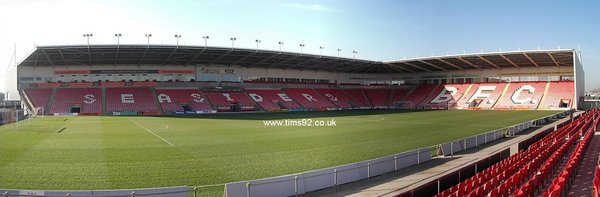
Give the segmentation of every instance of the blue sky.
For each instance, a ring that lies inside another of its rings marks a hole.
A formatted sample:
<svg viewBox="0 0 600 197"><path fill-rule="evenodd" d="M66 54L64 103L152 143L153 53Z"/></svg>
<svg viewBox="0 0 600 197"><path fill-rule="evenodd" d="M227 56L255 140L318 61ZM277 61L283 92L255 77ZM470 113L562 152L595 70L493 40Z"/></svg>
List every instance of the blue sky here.
<svg viewBox="0 0 600 197"><path fill-rule="evenodd" d="M35 45L70 44L83 44L86 40L80 35L93 32L92 44L108 44L117 42L113 33L122 33L121 43L141 44L146 42L145 33L152 33L151 44L175 44L174 34L181 34L180 44L204 45L203 35L209 35L208 46L231 46L230 37L236 37L235 47L256 48L255 39L261 39L260 49L279 49L278 41L284 41L283 51L299 51L299 43L305 44L304 52L319 54L319 46L324 46L323 55L336 55L336 49L342 49L341 56L351 57L353 49L358 51L357 58L377 60L400 59L404 57L426 56L469 52L529 49L577 48L581 44L586 80L586 89L598 88L600 79L593 76L599 73L600 36L599 13L600 1L524 1L520 0L494 1L465 0L443 1L426 0L422 1L394 0L387 1L349 0L325 1L246 1L174 0L168 1L136 0L132 1L118 0L46 0L26 0L14 1L0 0L0 76L8 79L11 75L7 71L14 44L17 43L17 54L19 61L32 50ZM13 84L0 79L0 89L12 89Z"/></svg>

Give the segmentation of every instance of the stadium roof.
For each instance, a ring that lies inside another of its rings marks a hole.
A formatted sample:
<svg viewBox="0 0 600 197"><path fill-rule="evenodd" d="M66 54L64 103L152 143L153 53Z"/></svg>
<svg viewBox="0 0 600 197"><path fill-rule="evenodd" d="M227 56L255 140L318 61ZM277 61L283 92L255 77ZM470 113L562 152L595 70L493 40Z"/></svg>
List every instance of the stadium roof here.
<svg viewBox="0 0 600 197"><path fill-rule="evenodd" d="M553 50L519 51L440 56L387 61L376 61L298 53L251 49L193 46L153 45L65 45L63 46L39 46L18 65L21 66L48 66L65 65L69 66L88 65L222 65L235 65L247 67L255 67L327 71L334 72L357 73L411 73L476 69L493 69L523 67L552 67L573 66L573 49Z"/></svg>

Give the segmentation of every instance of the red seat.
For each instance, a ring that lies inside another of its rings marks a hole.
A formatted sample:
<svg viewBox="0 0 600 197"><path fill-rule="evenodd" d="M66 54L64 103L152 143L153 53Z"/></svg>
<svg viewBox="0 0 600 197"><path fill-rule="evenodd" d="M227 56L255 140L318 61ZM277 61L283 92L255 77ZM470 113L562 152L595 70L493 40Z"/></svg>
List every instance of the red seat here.
<svg viewBox="0 0 600 197"><path fill-rule="evenodd" d="M208 111L213 110L209 102L202 93L202 92L197 89L157 89L156 92L158 100L162 108L165 113L169 112L182 111L183 109L183 105L189 105L193 110L198 111Z"/></svg>
<svg viewBox="0 0 600 197"><path fill-rule="evenodd" d="M355 100L360 102L363 106L372 107L372 105L368 100L365 94L362 89L345 89L344 91L349 95L353 97Z"/></svg>
<svg viewBox="0 0 600 197"><path fill-rule="evenodd" d="M411 104L405 104L404 108L405 107L416 107L422 102L426 99L426 97L430 95L438 85L436 84L421 84L416 87L415 88L412 93L411 93L404 98L404 100L409 102ZM412 105L413 106L408 106L408 105Z"/></svg>
<svg viewBox="0 0 600 197"><path fill-rule="evenodd" d="M288 109L301 109L302 107L298 104L290 97L279 89L247 89L249 96L265 110L269 111L272 110L281 109L281 106Z"/></svg>
<svg viewBox="0 0 600 197"><path fill-rule="evenodd" d="M547 82L516 82L512 83L509 83L505 95L498 102L493 108L511 108L516 107L533 109L537 109L545 90Z"/></svg>
<svg viewBox="0 0 600 197"><path fill-rule="evenodd" d="M545 97L543 105L539 107L547 109L551 109L560 108L559 104L563 101L567 104L566 108L570 108L573 104L574 86L574 81L554 81L549 83L549 88Z"/></svg>
<svg viewBox="0 0 600 197"><path fill-rule="evenodd" d="M353 97L349 95L344 91L340 89L313 89L334 104L342 108L370 108L370 107L357 100Z"/></svg>
<svg viewBox="0 0 600 197"><path fill-rule="evenodd" d="M70 113L72 107L76 106L80 106L80 113L91 113L99 115L102 111L102 93L100 88L58 88L56 92L55 97L49 114L60 113Z"/></svg>
<svg viewBox="0 0 600 197"><path fill-rule="evenodd" d="M337 107L312 89L306 88L287 88L283 90L288 95L306 109L313 110L325 110L328 108L335 108Z"/></svg>
<svg viewBox="0 0 600 197"><path fill-rule="evenodd" d="M35 107L39 107L44 108L38 113L43 113L43 111L46 107L50 98L51 92L52 94L52 89L46 88L41 88L37 89L24 89L24 91L27 96Z"/></svg>
<svg viewBox="0 0 600 197"><path fill-rule="evenodd" d="M228 112L226 111L231 111L231 107L236 103L240 106L242 111L253 111L257 109L256 104L247 94L239 92L221 92L217 93L206 93L204 94L210 101L215 108L219 111Z"/></svg>
<svg viewBox="0 0 600 197"><path fill-rule="evenodd" d="M466 90L471 84L444 84L435 88L431 94L426 98L424 100L419 106L423 107L438 108L447 108L449 103L456 103L464 94Z"/></svg>
<svg viewBox="0 0 600 197"><path fill-rule="evenodd" d="M551 193L548 195L551 197L560 197L561 195L561 186L557 185L553 185L551 189Z"/></svg>
<svg viewBox="0 0 600 197"><path fill-rule="evenodd" d="M374 108L389 108L390 104L391 89L365 89L364 92Z"/></svg>
<svg viewBox="0 0 600 197"><path fill-rule="evenodd" d="M499 191L498 191L499 189L497 188L493 188L495 189L492 189L489 195L489 197L498 197L499 195Z"/></svg>
<svg viewBox="0 0 600 197"><path fill-rule="evenodd" d="M525 192L522 190L520 189L516 191L513 195L515 197L524 197L525 196Z"/></svg>
<svg viewBox="0 0 600 197"><path fill-rule="evenodd" d="M394 105L398 102L400 101L404 101L404 97L409 93L410 89L404 88L400 88L398 89L393 89L392 92L393 92L391 97L391 101L390 105Z"/></svg>
<svg viewBox="0 0 600 197"><path fill-rule="evenodd" d="M157 112L159 111L155 101L155 97L154 96L149 88L141 88L137 87L135 88L106 88L106 109L108 113L113 112L122 112L126 111L135 112Z"/></svg>
<svg viewBox="0 0 600 197"><path fill-rule="evenodd" d="M475 83L471 85L471 86L458 101L457 103L457 107L467 108L473 103L477 103L474 107L485 108L492 108L497 101L500 97L507 83Z"/></svg>

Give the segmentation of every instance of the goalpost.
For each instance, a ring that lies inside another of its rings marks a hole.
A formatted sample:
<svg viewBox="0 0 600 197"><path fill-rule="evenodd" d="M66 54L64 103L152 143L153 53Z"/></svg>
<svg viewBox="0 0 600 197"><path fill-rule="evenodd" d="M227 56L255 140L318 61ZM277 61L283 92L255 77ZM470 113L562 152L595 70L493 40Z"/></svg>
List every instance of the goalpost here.
<svg viewBox="0 0 600 197"><path fill-rule="evenodd" d="M34 108L26 108L23 110L16 110L14 111L15 123L15 128L18 129L20 124L19 122L21 122L26 119L27 121L28 126L31 125L31 120L35 118L37 118L38 114L42 108L43 107L36 107Z"/></svg>
<svg viewBox="0 0 600 197"><path fill-rule="evenodd" d="M43 107L36 107L31 109L27 108L26 107L26 112L28 116L29 119L34 118L36 118L37 117L39 113L42 108Z"/></svg>

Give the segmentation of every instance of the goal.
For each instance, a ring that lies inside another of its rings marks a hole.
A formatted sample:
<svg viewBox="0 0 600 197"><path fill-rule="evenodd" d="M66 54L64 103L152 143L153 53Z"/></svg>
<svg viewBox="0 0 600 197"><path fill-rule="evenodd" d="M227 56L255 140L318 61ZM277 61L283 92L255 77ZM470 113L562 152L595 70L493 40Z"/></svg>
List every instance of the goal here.
<svg viewBox="0 0 600 197"><path fill-rule="evenodd" d="M31 120L37 117L39 113L43 111L42 109L44 108L40 107L35 107L33 108L25 108L25 110L21 110L15 111L15 122L16 120L15 126L18 130L20 123L24 120L26 120L28 125L31 125Z"/></svg>

